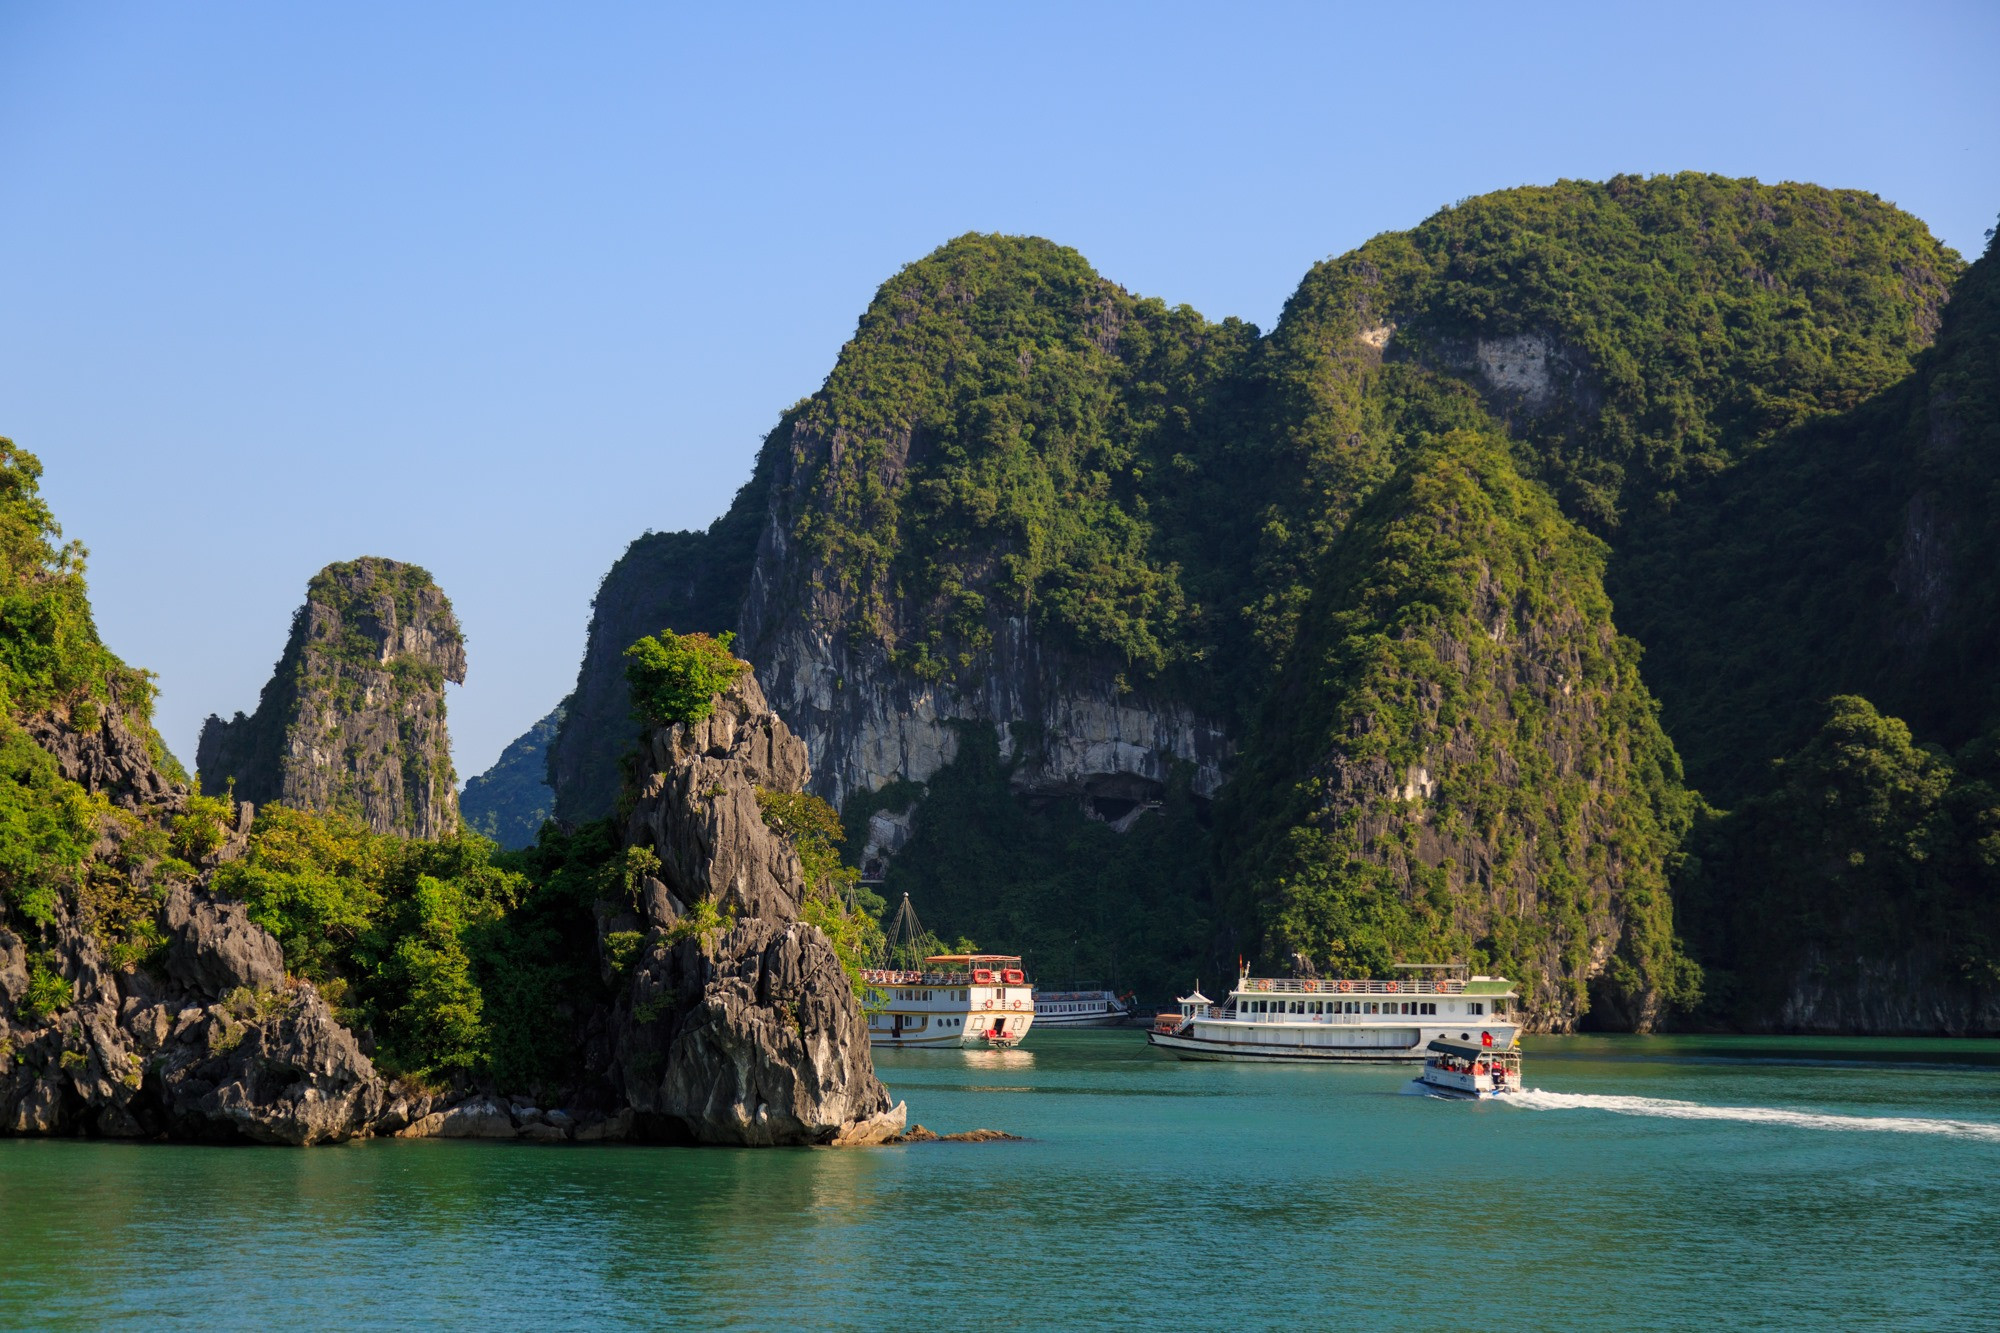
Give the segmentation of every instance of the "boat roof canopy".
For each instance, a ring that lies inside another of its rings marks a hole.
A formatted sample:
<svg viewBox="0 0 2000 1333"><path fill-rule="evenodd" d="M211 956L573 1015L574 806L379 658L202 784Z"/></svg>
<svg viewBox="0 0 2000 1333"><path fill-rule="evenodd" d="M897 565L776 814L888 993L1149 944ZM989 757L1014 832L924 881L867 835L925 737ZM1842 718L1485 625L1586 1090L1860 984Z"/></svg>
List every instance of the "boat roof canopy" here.
<svg viewBox="0 0 2000 1333"><path fill-rule="evenodd" d="M1429 1043L1427 1049L1431 1051L1471 1059L1488 1058L1503 1051L1498 1045L1489 1047L1474 1043L1457 1042L1439 1038Z"/></svg>
<svg viewBox="0 0 2000 1333"><path fill-rule="evenodd" d="M1017 963L1021 960L1019 955L967 954L943 954L925 957L924 963L977 963L1008 962Z"/></svg>

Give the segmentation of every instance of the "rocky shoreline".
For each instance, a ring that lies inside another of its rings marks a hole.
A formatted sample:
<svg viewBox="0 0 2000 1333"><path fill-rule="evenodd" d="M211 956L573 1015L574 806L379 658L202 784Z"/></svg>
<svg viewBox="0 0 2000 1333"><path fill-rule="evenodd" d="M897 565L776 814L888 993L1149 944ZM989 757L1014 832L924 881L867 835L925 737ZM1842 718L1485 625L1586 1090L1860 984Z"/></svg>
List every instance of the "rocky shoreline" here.
<svg viewBox="0 0 2000 1333"><path fill-rule="evenodd" d="M907 1115L875 1076L862 1011L830 941L798 916L807 892L797 853L762 820L758 791L801 792L808 778L804 747L771 711L748 673L716 699L711 717L650 734L626 843L657 863L631 904L598 904L599 949L612 958L614 937L640 942L608 1005L581 1016L587 1037L583 1077L562 1106L542 1107L476 1083L439 1090L385 1077L315 985L289 975L280 942L210 884L218 866L243 853L255 811L245 803L194 881L170 884L153 920L163 944L143 962L113 967L77 907L59 900L54 922L32 942L17 923L0 918L0 1133L308 1145L390 1136L585 1142L860 1146L900 1141ZM118 764L73 763L79 771L104 770L131 812L165 820L188 800L126 747ZM37 1017L30 991L51 977L68 987L70 1000Z"/></svg>

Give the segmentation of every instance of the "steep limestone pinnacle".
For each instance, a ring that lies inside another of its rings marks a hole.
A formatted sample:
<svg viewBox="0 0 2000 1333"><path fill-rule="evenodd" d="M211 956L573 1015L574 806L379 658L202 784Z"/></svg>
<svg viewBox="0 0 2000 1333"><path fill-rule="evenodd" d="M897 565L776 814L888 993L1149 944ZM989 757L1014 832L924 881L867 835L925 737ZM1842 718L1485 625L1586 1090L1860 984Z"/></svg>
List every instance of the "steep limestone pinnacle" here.
<svg viewBox="0 0 2000 1333"><path fill-rule="evenodd" d="M705 720L655 729L645 740L638 799L626 825L626 844L653 853L660 871L638 883L633 911L600 923L604 934L640 929L648 942L614 1007L608 1077L650 1135L741 1145L879 1143L904 1128L906 1109L893 1101L874 1073L863 1014L831 943L818 928L797 919L807 890L799 857L789 842L766 825L759 809L758 790L801 792L809 779L804 746L769 707L753 675L746 672L728 687ZM712 930L694 929L695 909L705 904L718 913Z"/></svg>
<svg viewBox="0 0 2000 1333"><path fill-rule="evenodd" d="M317 812L347 811L378 832L425 838L448 836L458 827L457 798L445 717L444 682L464 683L467 659L461 630L448 600L426 570L399 562L368 557L327 566L309 584L306 602L294 616L290 638L254 714L206 720L196 760L205 790L216 793L233 780L236 797L260 803L274 801Z"/></svg>

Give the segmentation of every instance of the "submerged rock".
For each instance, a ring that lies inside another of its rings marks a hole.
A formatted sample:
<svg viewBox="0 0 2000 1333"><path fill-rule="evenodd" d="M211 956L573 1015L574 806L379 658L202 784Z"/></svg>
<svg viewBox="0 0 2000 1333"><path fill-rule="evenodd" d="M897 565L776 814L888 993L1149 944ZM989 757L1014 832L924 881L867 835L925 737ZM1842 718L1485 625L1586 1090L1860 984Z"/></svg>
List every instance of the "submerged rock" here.
<svg viewBox="0 0 2000 1333"><path fill-rule="evenodd" d="M896 1144L951 1142L984 1143L989 1142L1024 1142L1021 1136L986 1128L941 1135L919 1124L887 1141Z"/></svg>

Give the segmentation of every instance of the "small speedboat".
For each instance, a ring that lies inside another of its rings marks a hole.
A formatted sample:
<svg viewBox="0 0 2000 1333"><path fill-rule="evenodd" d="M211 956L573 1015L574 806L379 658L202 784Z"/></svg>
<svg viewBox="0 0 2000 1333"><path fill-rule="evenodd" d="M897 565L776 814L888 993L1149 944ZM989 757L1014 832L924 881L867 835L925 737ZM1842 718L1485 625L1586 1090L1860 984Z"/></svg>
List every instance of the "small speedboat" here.
<svg viewBox="0 0 2000 1333"><path fill-rule="evenodd" d="M1429 1043L1422 1071L1414 1082L1414 1088L1427 1094L1447 1098L1480 1100L1521 1092L1521 1057L1517 1048L1500 1049L1489 1045L1438 1039Z"/></svg>

